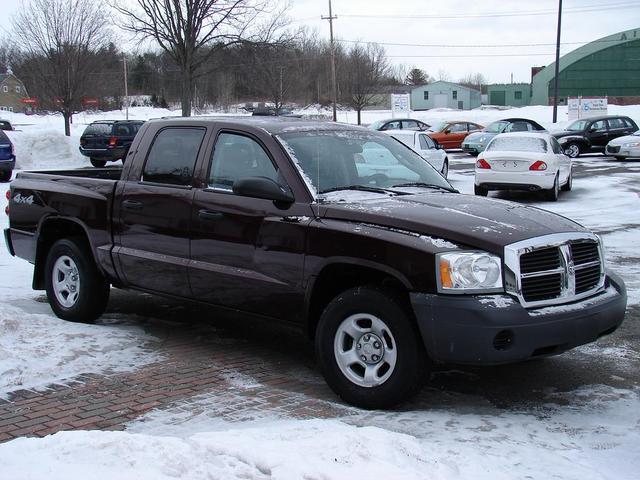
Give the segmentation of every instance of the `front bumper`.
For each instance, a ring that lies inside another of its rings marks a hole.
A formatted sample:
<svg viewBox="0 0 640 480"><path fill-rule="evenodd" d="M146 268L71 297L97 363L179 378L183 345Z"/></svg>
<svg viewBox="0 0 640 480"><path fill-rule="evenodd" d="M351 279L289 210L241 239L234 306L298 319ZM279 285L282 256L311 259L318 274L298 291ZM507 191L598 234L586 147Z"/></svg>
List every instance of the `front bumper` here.
<svg viewBox="0 0 640 480"><path fill-rule="evenodd" d="M411 293L411 301L428 354L435 361L449 363L483 365L514 363L535 357L553 355L593 341L616 330L623 321L627 299L624 283L617 275L609 273L606 279L604 291L590 298L571 304L533 309L526 309L511 296L502 294L481 296L461 295L453 296L416 293Z"/></svg>
<svg viewBox="0 0 640 480"><path fill-rule="evenodd" d="M640 147L632 147L614 146L613 148L610 146L608 144L605 150L605 154L612 156L618 157L622 157L627 158L627 157L636 158L640 158Z"/></svg>
<svg viewBox="0 0 640 480"><path fill-rule="evenodd" d="M464 152L474 154L478 154L482 152L485 148L485 145L480 144L476 143L467 142L463 142L461 147L463 151Z"/></svg>

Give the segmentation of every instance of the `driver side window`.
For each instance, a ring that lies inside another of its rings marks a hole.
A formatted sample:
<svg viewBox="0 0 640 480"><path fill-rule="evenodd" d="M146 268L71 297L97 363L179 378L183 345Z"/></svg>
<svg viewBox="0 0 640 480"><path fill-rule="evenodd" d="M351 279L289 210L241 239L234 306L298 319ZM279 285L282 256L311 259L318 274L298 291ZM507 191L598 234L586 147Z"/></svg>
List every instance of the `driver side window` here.
<svg viewBox="0 0 640 480"><path fill-rule="evenodd" d="M589 130L592 131L597 131L599 132L606 131L606 127L604 119L600 121L594 122L591 126Z"/></svg>

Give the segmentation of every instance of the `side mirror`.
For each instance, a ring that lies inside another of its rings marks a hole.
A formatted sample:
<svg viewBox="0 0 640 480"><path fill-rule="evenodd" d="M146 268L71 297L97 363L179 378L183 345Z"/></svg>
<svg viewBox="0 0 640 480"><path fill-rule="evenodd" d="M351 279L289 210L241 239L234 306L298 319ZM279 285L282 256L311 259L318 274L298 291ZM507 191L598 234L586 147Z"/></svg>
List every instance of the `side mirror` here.
<svg viewBox="0 0 640 480"><path fill-rule="evenodd" d="M245 177L234 182L233 188L233 192L238 195L263 199L284 203L294 203L294 197L288 188L281 186L273 180L267 177Z"/></svg>

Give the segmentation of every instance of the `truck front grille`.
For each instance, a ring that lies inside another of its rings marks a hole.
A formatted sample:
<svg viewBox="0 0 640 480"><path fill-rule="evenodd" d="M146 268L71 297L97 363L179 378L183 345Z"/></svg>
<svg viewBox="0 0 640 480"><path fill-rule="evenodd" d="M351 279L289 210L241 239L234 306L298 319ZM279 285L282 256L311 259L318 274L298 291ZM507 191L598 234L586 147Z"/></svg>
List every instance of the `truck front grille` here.
<svg viewBox="0 0 640 480"><path fill-rule="evenodd" d="M602 289L604 282L604 267L598 238L591 234L557 234L536 238L505 247L505 264L513 278L506 280L507 291L517 296L525 307L553 305L571 302L591 295Z"/></svg>

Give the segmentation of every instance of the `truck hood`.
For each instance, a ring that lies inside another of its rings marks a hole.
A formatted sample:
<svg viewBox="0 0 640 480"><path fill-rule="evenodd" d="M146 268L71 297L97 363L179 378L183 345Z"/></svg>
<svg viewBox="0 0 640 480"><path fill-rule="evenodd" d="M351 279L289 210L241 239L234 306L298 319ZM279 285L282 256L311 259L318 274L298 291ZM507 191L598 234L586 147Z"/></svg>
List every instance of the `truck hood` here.
<svg viewBox="0 0 640 480"><path fill-rule="evenodd" d="M362 192L345 192L345 200L323 205L321 212L323 218L375 225L379 227L409 231L436 238L447 240L465 247L475 248L501 254L505 245L530 238L554 233L569 232L586 232L585 228L569 219L541 209L512 202L453 193L425 193L382 197L378 194L369 194L361 195Z"/></svg>

